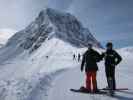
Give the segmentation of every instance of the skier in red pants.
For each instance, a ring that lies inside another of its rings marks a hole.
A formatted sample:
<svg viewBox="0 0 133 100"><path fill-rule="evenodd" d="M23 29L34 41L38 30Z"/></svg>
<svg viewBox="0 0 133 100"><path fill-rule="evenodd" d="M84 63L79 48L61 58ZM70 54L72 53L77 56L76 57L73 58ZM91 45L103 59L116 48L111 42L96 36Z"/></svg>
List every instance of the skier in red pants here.
<svg viewBox="0 0 133 100"><path fill-rule="evenodd" d="M88 91L95 90L91 92L96 92L97 91L97 87L96 76L96 71L89 71L87 72L86 73L86 89L90 90ZM91 83L92 83L92 84L91 85ZM92 90L92 88L93 88L93 89Z"/></svg>
<svg viewBox="0 0 133 100"><path fill-rule="evenodd" d="M85 70L84 69L84 65L85 65L86 79L86 85L85 89L87 89L87 91L92 92L98 92L97 84L96 75L98 70L97 61L98 63L101 59L102 61L101 55L96 51L92 49L92 45L90 44L88 44L88 50L84 53L81 66L81 71Z"/></svg>

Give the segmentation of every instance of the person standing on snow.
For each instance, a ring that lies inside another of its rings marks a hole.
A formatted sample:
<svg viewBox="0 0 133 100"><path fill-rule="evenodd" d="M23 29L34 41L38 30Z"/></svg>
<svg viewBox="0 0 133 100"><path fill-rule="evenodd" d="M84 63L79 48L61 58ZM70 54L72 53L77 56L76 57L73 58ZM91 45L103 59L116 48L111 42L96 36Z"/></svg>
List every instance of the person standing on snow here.
<svg viewBox="0 0 133 100"><path fill-rule="evenodd" d="M78 55L78 63L80 61L81 57L80 52Z"/></svg>
<svg viewBox="0 0 133 100"><path fill-rule="evenodd" d="M113 88L114 91L116 88L115 72L115 66L119 64L122 60L122 58L113 48L113 44L110 42L109 41L106 45L107 50L106 51L105 53L102 53L102 56L105 60L105 69L106 75L108 86L107 88L111 88L112 89ZM112 87L109 85L110 83L110 78L112 82Z"/></svg>
<svg viewBox="0 0 133 100"><path fill-rule="evenodd" d="M97 51L96 51L92 49L92 45L90 44L88 44L88 50L84 53L81 66L81 71L85 70L84 69L85 66L86 78L86 88L84 89L86 89L90 92L98 92L97 83L96 77L98 69L97 62L99 62L101 59L102 61L101 56Z"/></svg>
<svg viewBox="0 0 133 100"><path fill-rule="evenodd" d="M76 56L77 55L73 54L73 60L76 60Z"/></svg>

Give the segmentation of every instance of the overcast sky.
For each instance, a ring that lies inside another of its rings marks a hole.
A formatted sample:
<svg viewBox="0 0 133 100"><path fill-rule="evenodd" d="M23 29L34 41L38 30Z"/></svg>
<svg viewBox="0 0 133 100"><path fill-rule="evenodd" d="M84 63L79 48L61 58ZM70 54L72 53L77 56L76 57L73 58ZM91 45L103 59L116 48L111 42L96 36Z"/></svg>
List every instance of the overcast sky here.
<svg viewBox="0 0 133 100"><path fill-rule="evenodd" d="M125 40L133 40L133 0L0 0L0 29L5 28L10 28L16 30L20 30L28 25L38 14L41 10L47 7L50 7L58 9L64 11L70 12L79 18L80 22L81 20L85 26L89 28L91 32L95 35L97 39L101 41L110 40L116 41L117 39L118 41Z"/></svg>
<svg viewBox="0 0 133 100"><path fill-rule="evenodd" d="M0 29L3 28L11 28L15 30L19 30L27 26L30 22L34 20L34 19L42 9L46 7L47 3L47 0L0 0Z"/></svg>
<svg viewBox="0 0 133 100"><path fill-rule="evenodd" d="M116 39L123 39L132 38L133 40L133 0L76 0L73 2L73 6L71 6L70 10L78 17L80 18L85 25L89 27L92 32L94 32L97 37L101 39L99 40L106 40L110 38L111 36L111 39L109 40Z"/></svg>

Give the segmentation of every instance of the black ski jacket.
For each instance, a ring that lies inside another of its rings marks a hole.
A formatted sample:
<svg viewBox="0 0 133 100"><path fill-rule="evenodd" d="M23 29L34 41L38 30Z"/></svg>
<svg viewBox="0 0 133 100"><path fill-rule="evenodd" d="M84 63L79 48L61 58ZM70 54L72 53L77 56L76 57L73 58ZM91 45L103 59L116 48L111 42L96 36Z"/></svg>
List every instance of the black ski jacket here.
<svg viewBox="0 0 133 100"><path fill-rule="evenodd" d="M86 72L91 71L97 71L98 70L97 61L98 63L101 59L102 61L101 55L96 51L92 49L88 50L84 53L81 66L81 72L84 68L85 65L85 70Z"/></svg>
<svg viewBox="0 0 133 100"><path fill-rule="evenodd" d="M105 59L105 66L115 66L119 64L122 60L122 57L114 50L107 50L103 55L103 56Z"/></svg>

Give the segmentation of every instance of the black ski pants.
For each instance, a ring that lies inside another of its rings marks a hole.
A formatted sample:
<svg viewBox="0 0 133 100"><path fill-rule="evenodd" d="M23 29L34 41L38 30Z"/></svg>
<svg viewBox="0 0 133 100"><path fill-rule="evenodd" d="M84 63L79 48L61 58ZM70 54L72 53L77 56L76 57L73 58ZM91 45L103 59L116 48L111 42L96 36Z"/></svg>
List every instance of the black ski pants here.
<svg viewBox="0 0 133 100"><path fill-rule="evenodd" d="M112 80L113 85L112 83L113 86L113 90L117 89L116 88L116 84L115 75L115 66L105 65L105 69L106 75L108 86L109 86L110 77Z"/></svg>

